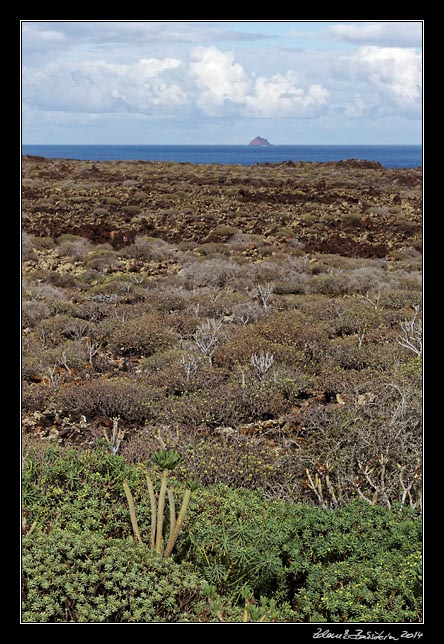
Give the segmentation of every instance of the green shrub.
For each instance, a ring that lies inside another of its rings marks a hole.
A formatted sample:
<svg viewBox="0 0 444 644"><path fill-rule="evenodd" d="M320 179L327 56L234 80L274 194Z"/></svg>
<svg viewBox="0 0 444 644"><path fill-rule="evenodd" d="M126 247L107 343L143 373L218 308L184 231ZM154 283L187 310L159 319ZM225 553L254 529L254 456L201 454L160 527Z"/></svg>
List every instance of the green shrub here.
<svg viewBox="0 0 444 644"><path fill-rule="evenodd" d="M126 465L123 458L101 448L80 452L41 446L28 450L24 457L22 495L24 517L23 560L23 621L55 622L68 621L188 621L243 620L245 601L266 610L266 621L332 621L415 622L421 619L421 521L412 508L395 505L392 510L358 500L335 510L266 499L262 492L231 488L220 484L208 488L196 487L173 556L165 565L146 548L131 541L130 515L121 485L127 479L133 493L141 535L150 533L151 516L144 468ZM158 486L160 474L152 469L149 474ZM249 619L264 614L254 608ZM250 471L262 466L257 459ZM203 594L202 579L209 585ZM239 467L244 467L246 459L239 459ZM178 481L175 488L184 489Z"/></svg>
<svg viewBox="0 0 444 644"><path fill-rule="evenodd" d="M114 197L105 197L102 199L102 203L108 205L119 205L120 202L119 199L118 199Z"/></svg>
<svg viewBox="0 0 444 644"><path fill-rule="evenodd" d="M102 536L93 532L77 535L67 531L55 530L48 534L34 533L23 539L22 574L22 618L24 622L78 622L82 623L181 622L193 621L196 603L204 599L201 580L187 566L174 563L171 559L162 559L146 546L136 545L130 541L106 539Z"/></svg>
<svg viewBox="0 0 444 644"><path fill-rule="evenodd" d="M234 598L240 596L246 586L257 598L261 595L274 598L279 605L290 604L299 621L419 621L421 612L421 595L418 583L421 569L421 524L410 511L389 511L358 500L336 511L324 511L306 506L264 501L259 494L220 486L202 495L202 506L196 493L190 513L190 544L185 556L218 591Z"/></svg>

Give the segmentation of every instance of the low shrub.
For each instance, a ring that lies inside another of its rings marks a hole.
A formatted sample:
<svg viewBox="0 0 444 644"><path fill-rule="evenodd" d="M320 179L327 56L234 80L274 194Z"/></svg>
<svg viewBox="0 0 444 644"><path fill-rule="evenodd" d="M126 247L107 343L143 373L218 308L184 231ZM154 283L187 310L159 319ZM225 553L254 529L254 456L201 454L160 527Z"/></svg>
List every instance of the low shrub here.
<svg viewBox="0 0 444 644"><path fill-rule="evenodd" d="M47 534L35 533L23 539L22 573L22 622L73 623L189 622L194 620L196 604L203 601L202 580L184 564L178 564L170 559L162 559L147 546L137 545L128 540L116 539L111 540L93 532L81 535L61 530L55 530Z"/></svg>
<svg viewBox="0 0 444 644"><path fill-rule="evenodd" d="M226 243L210 241L205 243L201 244L196 248L196 252L200 255L207 256L221 256L230 254L230 248Z"/></svg>
<svg viewBox="0 0 444 644"><path fill-rule="evenodd" d="M261 595L274 598L278 605L290 605L296 621L385 621L390 622L419 621L421 617L421 595L419 582L421 570L421 524L410 511L388 511L358 500L336 511L324 511L299 504L291 505L280 502L267 502L257 493L218 486L200 496L196 493L190 511L189 544L182 555L221 593L238 599L246 586L257 599Z"/></svg>
<svg viewBox="0 0 444 644"><path fill-rule="evenodd" d="M120 325L112 334L109 340L109 347L116 355L130 356L134 355L141 356L149 356L157 352L174 346L177 341L177 336L171 329L165 326L165 322L161 317L154 314L147 314L140 317L130 320L124 324Z"/></svg>
<svg viewBox="0 0 444 644"><path fill-rule="evenodd" d="M140 384L126 379L108 381L104 380L96 380L79 384L73 384L67 385L60 390L57 401L63 415L67 415L78 418L83 415L90 419L99 416L112 417L119 416L123 422L137 423L142 424L151 417L151 404L155 396L153 392Z"/></svg>
<svg viewBox="0 0 444 644"><path fill-rule="evenodd" d="M194 486L191 502L172 558L162 560L146 546L132 542L130 515L122 489L126 478L133 493L141 535L150 533L150 506L143 467L127 466L122 456L113 455L102 446L82 452L41 445L26 452L23 469L23 620L29 622L226 621L241 621L249 604L263 608L262 621L309 622L415 622L421 620L421 520L413 509L401 505L389 509L357 500L335 510L267 499L262 492L231 488L222 484L206 487ZM235 478L236 440L226 442L220 437L190 450L185 469L210 478L220 456ZM258 476L266 478L268 455L260 451L242 455L237 469L245 469L245 481ZM151 469L150 474L157 482L160 475ZM257 611L247 610L251 620Z"/></svg>
<svg viewBox="0 0 444 644"><path fill-rule="evenodd" d="M168 243L161 239L144 236L137 236L134 242L123 249L120 252L122 256L147 261L163 261L171 257L174 253L174 248Z"/></svg>

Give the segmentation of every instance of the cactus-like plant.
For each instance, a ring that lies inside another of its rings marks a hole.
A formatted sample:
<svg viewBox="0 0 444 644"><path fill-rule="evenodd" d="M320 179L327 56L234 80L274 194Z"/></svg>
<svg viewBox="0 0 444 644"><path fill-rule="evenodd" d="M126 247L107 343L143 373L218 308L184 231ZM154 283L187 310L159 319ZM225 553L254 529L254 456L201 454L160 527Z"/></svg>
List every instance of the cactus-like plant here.
<svg viewBox="0 0 444 644"><path fill-rule="evenodd" d="M150 547L165 558L170 555L178 537L181 528L188 508L191 496L191 486L185 491L179 513L176 518L175 500L173 488L167 486L169 471L175 468L181 459L180 454L174 450L160 449L152 455L152 462L162 470L161 484L157 504L153 482L148 473L146 476L151 512ZM127 481L125 481L124 487L128 502L133 530L137 540L142 544L142 539L138 528L134 503ZM166 498L168 498L169 510L169 536L165 546L163 535L164 514Z"/></svg>

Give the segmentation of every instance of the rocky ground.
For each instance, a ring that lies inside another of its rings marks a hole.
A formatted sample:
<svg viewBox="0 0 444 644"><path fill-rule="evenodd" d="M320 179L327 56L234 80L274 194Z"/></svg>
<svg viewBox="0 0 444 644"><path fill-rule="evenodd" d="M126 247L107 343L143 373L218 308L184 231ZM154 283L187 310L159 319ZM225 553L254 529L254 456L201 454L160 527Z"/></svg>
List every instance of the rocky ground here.
<svg viewBox="0 0 444 644"><path fill-rule="evenodd" d="M310 252L334 253L351 257L387 257L395 250L408 246L417 246L421 244L422 169L386 169L376 162L352 160L327 163L290 162L249 166L207 165L135 161L92 162L24 156L23 161L23 179L22 224L24 230L34 235L56 238L67 233L87 238L96 244L110 242L115 249L130 244L137 235L156 237L172 243L224 243L237 232L258 235L281 248L297 240Z"/></svg>

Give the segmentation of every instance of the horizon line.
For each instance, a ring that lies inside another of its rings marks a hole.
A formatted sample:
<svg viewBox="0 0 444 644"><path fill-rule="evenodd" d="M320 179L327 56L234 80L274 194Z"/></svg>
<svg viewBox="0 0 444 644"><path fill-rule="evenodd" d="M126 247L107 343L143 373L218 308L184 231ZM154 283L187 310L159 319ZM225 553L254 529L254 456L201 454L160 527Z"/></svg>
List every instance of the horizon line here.
<svg viewBox="0 0 444 644"><path fill-rule="evenodd" d="M231 147L235 146L244 147L264 148L273 147L289 147L298 146L302 147L317 146L346 146L350 147L357 146L365 146L369 147L384 146L416 146L420 147L424 144L422 143L293 143L261 145L256 145L252 146L246 142L245 144L239 143L235 144L217 143L198 144L186 143L22 143L21 146L73 146L77 147L86 146L164 146L186 147L188 146L203 147L222 146Z"/></svg>

